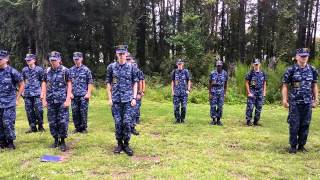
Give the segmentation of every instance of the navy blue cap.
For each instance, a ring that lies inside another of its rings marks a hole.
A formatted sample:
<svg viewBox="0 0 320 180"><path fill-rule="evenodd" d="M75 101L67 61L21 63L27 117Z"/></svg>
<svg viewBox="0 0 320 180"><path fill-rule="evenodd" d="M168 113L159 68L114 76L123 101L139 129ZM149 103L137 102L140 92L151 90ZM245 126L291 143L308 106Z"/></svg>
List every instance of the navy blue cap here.
<svg viewBox="0 0 320 180"><path fill-rule="evenodd" d="M79 52L74 52L73 55L73 60L80 60L78 59L83 58L83 53Z"/></svg>
<svg viewBox="0 0 320 180"><path fill-rule="evenodd" d="M26 54L25 60L28 61L35 60L36 59L36 55L34 54Z"/></svg>
<svg viewBox="0 0 320 180"><path fill-rule="evenodd" d="M116 53L119 54L123 54L128 52L128 45L120 45L116 47Z"/></svg>
<svg viewBox="0 0 320 180"><path fill-rule="evenodd" d="M255 59L253 62L253 64L257 65L255 64L261 64L261 63L259 59Z"/></svg>
<svg viewBox="0 0 320 180"><path fill-rule="evenodd" d="M307 48L300 48L296 50L296 55L300 56L305 57L310 55L310 50Z"/></svg>
<svg viewBox="0 0 320 180"><path fill-rule="evenodd" d="M0 59L3 59L9 56L9 52L4 50L0 50Z"/></svg>
<svg viewBox="0 0 320 180"><path fill-rule="evenodd" d="M176 63L177 64L184 64L184 61L182 59L178 59Z"/></svg>
<svg viewBox="0 0 320 180"><path fill-rule="evenodd" d="M223 61L219 60L216 61L216 66L223 66Z"/></svg>
<svg viewBox="0 0 320 180"><path fill-rule="evenodd" d="M61 60L61 53L56 51L52 51L49 55L49 61L54 61Z"/></svg>

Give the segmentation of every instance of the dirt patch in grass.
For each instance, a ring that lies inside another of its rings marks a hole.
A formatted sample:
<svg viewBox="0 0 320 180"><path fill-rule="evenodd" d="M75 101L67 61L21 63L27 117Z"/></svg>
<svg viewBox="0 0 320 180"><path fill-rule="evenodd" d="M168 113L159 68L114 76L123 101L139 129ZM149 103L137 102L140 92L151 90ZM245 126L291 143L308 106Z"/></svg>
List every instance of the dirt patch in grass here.
<svg viewBox="0 0 320 180"><path fill-rule="evenodd" d="M132 174L131 173L122 171L123 172L112 172L112 179L131 179Z"/></svg>
<svg viewBox="0 0 320 180"><path fill-rule="evenodd" d="M77 138L69 142L67 142L67 150L66 152L62 152L61 159L62 159L61 162L65 162L65 161L69 160L72 155L74 151L73 151L75 146L80 140L81 139Z"/></svg>
<svg viewBox="0 0 320 180"><path fill-rule="evenodd" d="M148 157L150 156L136 156L132 157L132 160L137 161L148 161L153 162L157 164L160 163L161 159L160 161L160 157L156 156Z"/></svg>

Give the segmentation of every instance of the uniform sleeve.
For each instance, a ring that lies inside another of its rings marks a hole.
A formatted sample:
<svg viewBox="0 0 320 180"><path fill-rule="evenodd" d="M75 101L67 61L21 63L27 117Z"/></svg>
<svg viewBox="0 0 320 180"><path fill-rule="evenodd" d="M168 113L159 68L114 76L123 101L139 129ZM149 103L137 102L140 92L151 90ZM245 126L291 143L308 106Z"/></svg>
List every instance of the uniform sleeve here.
<svg viewBox="0 0 320 180"><path fill-rule="evenodd" d="M251 71L247 73L245 77L245 80L251 81L252 77L251 76Z"/></svg>
<svg viewBox="0 0 320 180"><path fill-rule="evenodd" d="M192 78L191 74L187 69L187 79L188 81L192 80Z"/></svg>
<svg viewBox="0 0 320 180"><path fill-rule="evenodd" d="M292 76L291 78L292 70L293 70L291 67L287 69L283 76L282 83L287 84L291 83L292 81Z"/></svg>
<svg viewBox="0 0 320 180"><path fill-rule="evenodd" d="M88 68L87 71L87 83L89 84L93 84L93 80L92 73Z"/></svg>
<svg viewBox="0 0 320 180"><path fill-rule="evenodd" d="M228 73L225 71L226 81L230 80L229 79Z"/></svg>
<svg viewBox="0 0 320 180"><path fill-rule="evenodd" d="M313 81L311 82L316 83L318 82L318 73L316 69L314 68L312 68L313 72L312 71L313 75Z"/></svg>
<svg viewBox="0 0 320 180"><path fill-rule="evenodd" d="M174 69L171 73L171 80L174 81L175 79L175 71Z"/></svg>
<svg viewBox="0 0 320 180"><path fill-rule="evenodd" d="M17 70L13 69L12 72L12 76L13 80L15 83L19 83L19 82L23 81L23 77L22 76Z"/></svg>
<svg viewBox="0 0 320 180"><path fill-rule="evenodd" d="M138 82L139 81L138 70L136 67L135 69L132 65L132 72L133 70L132 77L132 82Z"/></svg>
<svg viewBox="0 0 320 180"><path fill-rule="evenodd" d="M139 72L140 76L139 79L141 80L145 80L145 78L144 74L140 69L140 74Z"/></svg>
<svg viewBox="0 0 320 180"><path fill-rule="evenodd" d="M46 72L45 71L43 68L40 68L39 73L39 80L41 81L45 81Z"/></svg>
<svg viewBox="0 0 320 180"><path fill-rule="evenodd" d="M23 69L21 73L23 80L27 79L26 78L25 69Z"/></svg>
<svg viewBox="0 0 320 180"><path fill-rule="evenodd" d="M264 77L265 81L268 81L268 76L264 71Z"/></svg>
<svg viewBox="0 0 320 180"><path fill-rule="evenodd" d="M71 74L69 69L67 69L65 73L66 79L68 81L72 81L72 79Z"/></svg>
<svg viewBox="0 0 320 180"><path fill-rule="evenodd" d="M106 74L106 80L105 81L107 85L108 83L111 84L112 82L112 68L111 64L107 67Z"/></svg>

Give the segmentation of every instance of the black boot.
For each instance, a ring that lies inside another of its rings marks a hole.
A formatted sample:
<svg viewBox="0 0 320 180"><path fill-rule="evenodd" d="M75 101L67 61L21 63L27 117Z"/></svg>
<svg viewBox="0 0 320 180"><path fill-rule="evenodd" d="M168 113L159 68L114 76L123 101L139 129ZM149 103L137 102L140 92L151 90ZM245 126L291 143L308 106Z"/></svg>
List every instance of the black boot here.
<svg viewBox="0 0 320 180"><path fill-rule="evenodd" d="M8 144L6 140L1 140L0 143L0 149L4 149L8 147Z"/></svg>
<svg viewBox="0 0 320 180"><path fill-rule="evenodd" d="M252 124L250 120L247 120L247 124L246 122L247 126L252 126Z"/></svg>
<svg viewBox="0 0 320 180"><path fill-rule="evenodd" d="M37 132L38 131L36 127L33 127L31 128L25 132L26 134L33 133Z"/></svg>
<svg viewBox="0 0 320 180"><path fill-rule="evenodd" d="M176 119L175 124L181 123L180 122L180 120L178 119Z"/></svg>
<svg viewBox="0 0 320 180"><path fill-rule="evenodd" d="M59 146L59 142L58 138L55 137L54 140L54 142L51 146L51 148L57 148Z"/></svg>
<svg viewBox="0 0 320 180"><path fill-rule="evenodd" d="M42 124L38 126L38 131L41 132L45 132L45 129L44 129Z"/></svg>
<svg viewBox="0 0 320 180"><path fill-rule="evenodd" d="M209 123L212 125L216 125L216 119L214 118L211 119L213 120Z"/></svg>
<svg viewBox="0 0 320 180"><path fill-rule="evenodd" d="M60 145L60 149L63 153L64 152L68 149L67 148L65 141L65 138L61 138Z"/></svg>
<svg viewBox="0 0 320 180"><path fill-rule="evenodd" d="M124 146L123 149L125 153L129 156L133 156L133 150L129 147L129 143L128 142L124 142Z"/></svg>
<svg viewBox="0 0 320 180"><path fill-rule="evenodd" d="M289 153L292 154L296 154L297 153L297 149L296 146L291 146L289 149Z"/></svg>
<svg viewBox="0 0 320 180"><path fill-rule="evenodd" d="M7 147L9 150L13 150L16 149L15 144L14 146L13 140L8 140L8 144Z"/></svg>
<svg viewBox="0 0 320 180"><path fill-rule="evenodd" d="M118 144L117 147L114 147L116 148L112 151L116 154L120 154L123 149L123 144L122 140L118 140Z"/></svg>
<svg viewBox="0 0 320 180"><path fill-rule="evenodd" d="M297 151L302 152L308 152L307 148L306 150L304 146L305 145L299 145Z"/></svg>
<svg viewBox="0 0 320 180"><path fill-rule="evenodd" d="M132 127L131 129L131 133L134 135L138 136L139 134L139 132L134 128L136 127Z"/></svg>
<svg viewBox="0 0 320 180"><path fill-rule="evenodd" d="M219 126L223 126L223 124L220 119L221 118L217 118L217 125Z"/></svg>
<svg viewBox="0 0 320 180"><path fill-rule="evenodd" d="M258 121L260 120L254 120L253 125L255 126L259 126Z"/></svg>

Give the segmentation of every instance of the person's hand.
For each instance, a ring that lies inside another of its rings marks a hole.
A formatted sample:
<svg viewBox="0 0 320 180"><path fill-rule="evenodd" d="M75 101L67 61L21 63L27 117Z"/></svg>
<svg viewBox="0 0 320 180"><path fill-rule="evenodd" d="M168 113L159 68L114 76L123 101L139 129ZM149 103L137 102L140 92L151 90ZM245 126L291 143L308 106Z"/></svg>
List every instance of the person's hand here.
<svg viewBox="0 0 320 180"><path fill-rule="evenodd" d="M287 100L282 100L282 104L284 108L289 108L289 104Z"/></svg>
<svg viewBox="0 0 320 180"><path fill-rule="evenodd" d="M63 106L66 108L70 106L71 105L71 101L72 100L68 99L64 102Z"/></svg>
<svg viewBox="0 0 320 180"><path fill-rule="evenodd" d="M91 94L89 93L88 93L83 97L86 99L90 99L91 98Z"/></svg>
<svg viewBox="0 0 320 180"><path fill-rule="evenodd" d="M141 92L141 95L142 97L146 95L145 94L144 92Z"/></svg>
<svg viewBox="0 0 320 180"><path fill-rule="evenodd" d="M108 105L111 106L113 105L112 99L109 99L108 101Z"/></svg>
<svg viewBox="0 0 320 180"><path fill-rule="evenodd" d="M312 108L316 108L318 105L318 101L313 101L312 106Z"/></svg>
<svg viewBox="0 0 320 180"><path fill-rule="evenodd" d="M43 98L42 101L43 106L46 107L48 106L48 104L45 98Z"/></svg>
<svg viewBox="0 0 320 180"><path fill-rule="evenodd" d="M132 107L136 106L136 99L132 99L131 104Z"/></svg>
<svg viewBox="0 0 320 180"><path fill-rule="evenodd" d="M70 97L72 99L74 99L74 95L72 93Z"/></svg>
<svg viewBox="0 0 320 180"><path fill-rule="evenodd" d="M172 96L174 96L175 95L173 91L172 92Z"/></svg>
<svg viewBox="0 0 320 180"><path fill-rule="evenodd" d="M248 93L247 97L248 96L249 97L253 97L254 95L252 93Z"/></svg>
<svg viewBox="0 0 320 180"><path fill-rule="evenodd" d="M188 94L190 94L190 91L188 90L185 92Z"/></svg>
<svg viewBox="0 0 320 180"><path fill-rule="evenodd" d="M139 100L141 100L142 95L140 94L138 94L136 99Z"/></svg>

